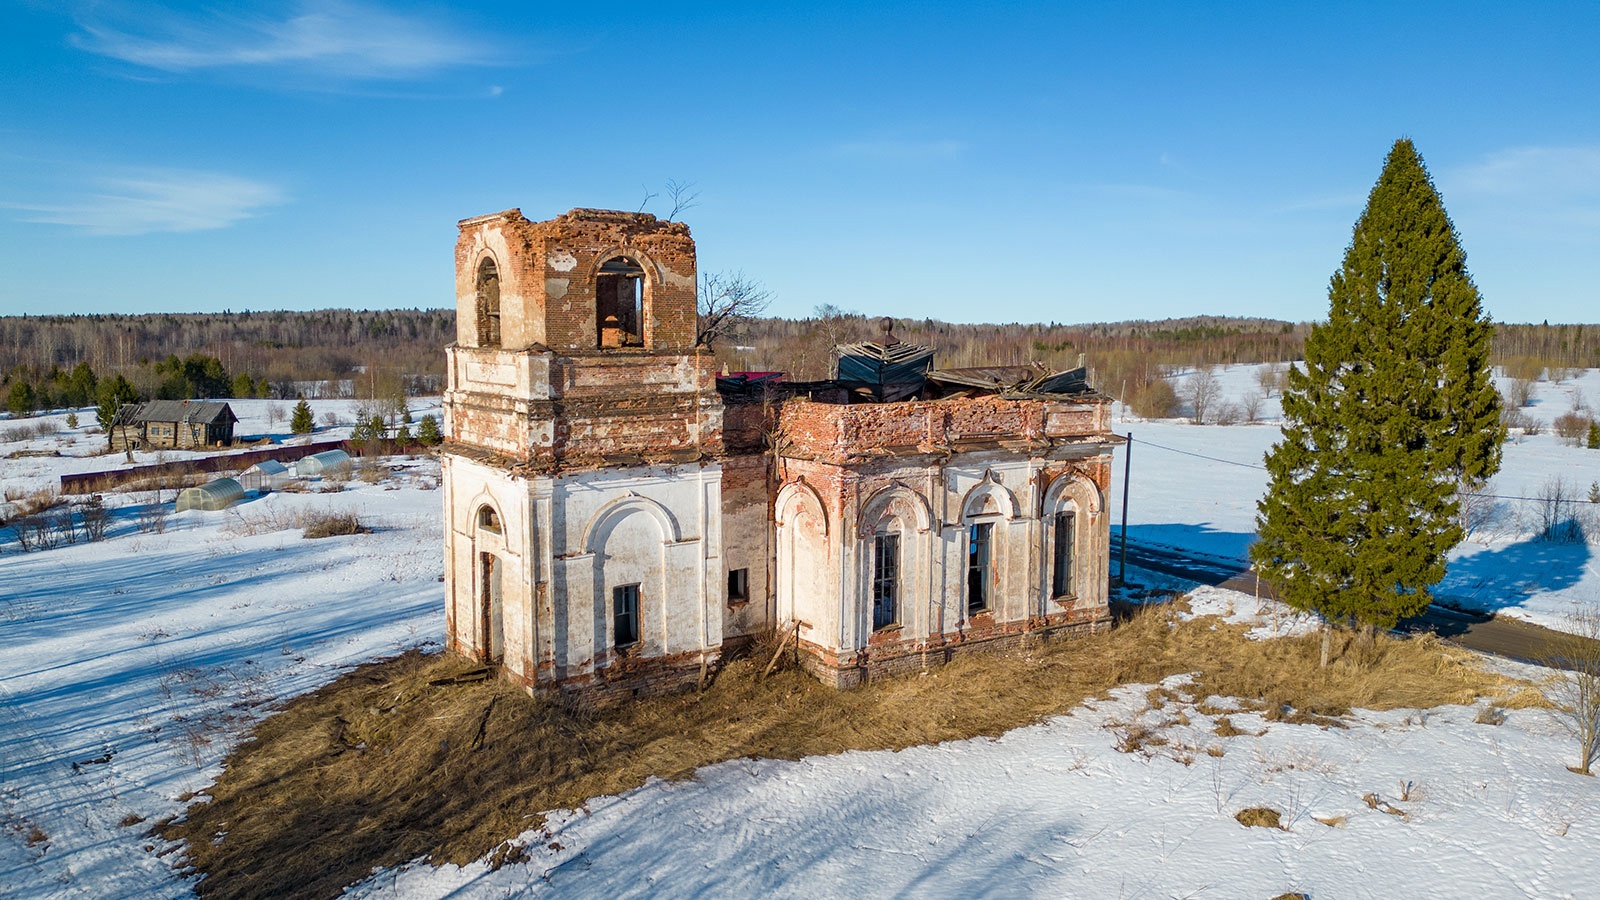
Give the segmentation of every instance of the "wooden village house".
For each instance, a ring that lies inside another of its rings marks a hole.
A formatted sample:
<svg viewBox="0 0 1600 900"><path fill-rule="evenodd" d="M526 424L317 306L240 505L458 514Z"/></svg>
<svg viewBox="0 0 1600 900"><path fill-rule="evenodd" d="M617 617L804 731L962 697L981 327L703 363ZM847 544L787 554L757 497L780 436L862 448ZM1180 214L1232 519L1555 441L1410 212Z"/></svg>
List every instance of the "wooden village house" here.
<svg viewBox="0 0 1600 900"><path fill-rule="evenodd" d="M185 400L156 400L142 403L126 404L119 408L110 427L109 441L111 450L140 449L196 449L228 445L234 441L234 426L238 420L228 403L219 401Z"/></svg>
<svg viewBox="0 0 1600 900"><path fill-rule="evenodd" d="M461 221L456 249L457 340L449 347L444 449L446 618L449 647L489 663L530 689L573 692L599 700L670 690L702 680L726 650L770 631L794 640L809 671L838 687L927 667L969 650L1010 648L1108 624L1109 492L1113 446L1109 400L1086 385L1082 371L1056 374L1029 367L940 370L932 348L897 343L887 329L878 341L842 347L835 379L798 384L771 373L718 377L710 354L696 346L696 250L687 226L638 213L580 209L537 223L512 210Z"/></svg>

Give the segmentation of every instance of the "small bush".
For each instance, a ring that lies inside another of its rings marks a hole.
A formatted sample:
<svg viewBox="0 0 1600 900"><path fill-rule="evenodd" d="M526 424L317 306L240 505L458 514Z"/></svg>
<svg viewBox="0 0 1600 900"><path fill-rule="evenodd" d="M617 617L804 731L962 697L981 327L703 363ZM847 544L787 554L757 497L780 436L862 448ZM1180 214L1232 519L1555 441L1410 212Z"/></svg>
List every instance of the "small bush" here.
<svg viewBox="0 0 1600 900"><path fill-rule="evenodd" d="M1501 422L1508 431L1521 431L1525 433L1537 433L1537 422L1524 412L1512 406L1508 403L1502 407ZM1530 427L1533 431L1529 431Z"/></svg>
<svg viewBox="0 0 1600 900"><path fill-rule="evenodd" d="M1176 416L1180 407L1179 397L1173 387L1165 379L1155 378L1134 390L1129 405L1137 416L1147 419L1162 419Z"/></svg>
<svg viewBox="0 0 1600 900"><path fill-rule="evenodd" d="M140 507L137 513L137 528L142 533L165 533L169 511L165 505L157 498L156 502L148 503Z"/></svg>
<svg viewBox="0 0 1600 900"><path fill-rule="evenodd" d="M370 533L372 529L362 523L353 512L337 512L307 515L304 525L304 538L322 538L334 536Z"/></svg>
<svg viewBox="0 0 1600 900"><path fill-rule="evenodd" d="M1577 445L1586 438L1591 427L1595 424L1591 418L1581 413L1574 411L1570 411L1555 418L1552 423L1552 429L1557 436L1570 441Z"/></svg>

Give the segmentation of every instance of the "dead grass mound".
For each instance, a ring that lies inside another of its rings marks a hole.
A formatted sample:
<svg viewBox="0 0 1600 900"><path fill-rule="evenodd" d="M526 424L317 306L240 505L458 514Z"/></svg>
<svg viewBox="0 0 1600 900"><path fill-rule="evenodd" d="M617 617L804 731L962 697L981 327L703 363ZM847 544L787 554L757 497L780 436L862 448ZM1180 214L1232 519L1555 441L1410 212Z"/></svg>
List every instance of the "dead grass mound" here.
<svg viewBox="0 0 1600 900"><path fill-rule="evenodd" d="M312 539L336 536L370 533L372 529L361 522L353 512L330 512L308 515L304 520L303 531L304 537Z"/></svg>
<svg viewBox="0 0 1600 900"><path fill-rule="evenodd" d="M1137 616L1110 633L1083 636L1023 655L966 655L920 676L880 681L843 693L823 686L791 666L760 679L767 654L732 660L704 692L643 700L596 712L572 709L497 680L470 680L470 661L412 653L356 670L270 716L228 761L223 775L182 821L157 827L164 837L187 841L187 864L207 876L196 887L204 897L331 897L372 870L422 857L463 864L493 852L496 860L518 860L522 849L504 843L541 822L541 810L578 807L591 797L633 789L650 777L685 778L700 766L738 757L796 758L855 749L891 749L1000 733L1070 709L1120 684L1157 681L1177 673L1194 673L1194 683L1171 695L1176 702L1233 695L1258 708L1332 717L1356 705L1380 709L1462 703L1505 691L1505 679L1479 671L1468 655L1428 640L1400 641L1381 636L1359 661L1348 644L1328 671L1317 671L1318 638L1250 641L1240 628L1207 619L1180 624L1160 612Z"/></svg>
<svg viewBox="0 0 1600 900"><path fill-rule="evenodd" d="M1264 827L1283 830L1280 812L1270 807L1253 807L1240 810L1234 817L1242 825L1248 827Z"/></svg>

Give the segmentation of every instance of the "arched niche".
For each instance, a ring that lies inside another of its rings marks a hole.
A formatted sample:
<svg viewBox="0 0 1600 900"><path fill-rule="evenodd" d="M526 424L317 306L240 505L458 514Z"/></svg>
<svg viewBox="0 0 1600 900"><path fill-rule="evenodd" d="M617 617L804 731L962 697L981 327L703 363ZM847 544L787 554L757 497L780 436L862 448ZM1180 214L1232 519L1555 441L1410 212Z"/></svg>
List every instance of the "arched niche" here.
<svg viewBox="0 0 1600 900"><path fill-rule="evenodd" d="M499 269L494 259L486 254L478 264L475 276L475 315L477 327L478 346L489 348L501 347L501 306Z"/></svg>

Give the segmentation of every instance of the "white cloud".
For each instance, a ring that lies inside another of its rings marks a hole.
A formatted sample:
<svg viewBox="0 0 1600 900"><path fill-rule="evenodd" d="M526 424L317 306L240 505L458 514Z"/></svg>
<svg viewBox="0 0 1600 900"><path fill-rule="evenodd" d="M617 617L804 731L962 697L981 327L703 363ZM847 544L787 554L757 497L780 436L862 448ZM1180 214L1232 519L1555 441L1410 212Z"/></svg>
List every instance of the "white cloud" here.
<svg viewBox="0 0 1600 900"><path fill-rule="evenodd" d="M497 56L487 43L457 32L443 22L399 14L373 5L340 1L317 3L301 0L286 14L269 15L254 11L229 13L213 9L204 15L186 15L147 4L96 5L78 24L81 31L70 38L82 50L171 74L204 70L285 68L350 79L394 79L416 77L446 68L494 63Z"/></svg>
<svg viewBox="0 0 1600 900"><path fill-rule="evenodd" d="M190 232L223 228L254 216L258 209L286 202L287 195L275 185L224 173L166 169L143 169L97 179L91 190L62 204L12 205L26 212L25 221L74 227L95 235L138 235L159 232Z"/></svg>

